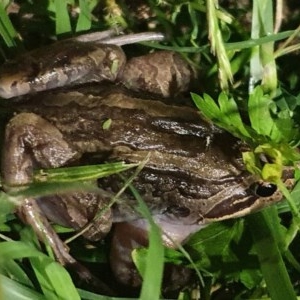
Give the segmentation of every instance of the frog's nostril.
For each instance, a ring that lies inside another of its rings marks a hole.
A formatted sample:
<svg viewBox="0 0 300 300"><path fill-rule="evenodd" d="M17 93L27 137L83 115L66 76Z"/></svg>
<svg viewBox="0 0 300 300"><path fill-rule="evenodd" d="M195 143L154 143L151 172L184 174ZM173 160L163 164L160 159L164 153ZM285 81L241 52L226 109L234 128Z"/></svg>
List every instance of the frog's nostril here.
<svg viewBox="0 0 300 300"><path fill-rule="evenodd" d="M255 182L257 183L252 184L250 188L257 196L262 197L269 197L273 195L276 191L277 190L277 186L275 184L263 182L264 183L259 182Z"/></svg>

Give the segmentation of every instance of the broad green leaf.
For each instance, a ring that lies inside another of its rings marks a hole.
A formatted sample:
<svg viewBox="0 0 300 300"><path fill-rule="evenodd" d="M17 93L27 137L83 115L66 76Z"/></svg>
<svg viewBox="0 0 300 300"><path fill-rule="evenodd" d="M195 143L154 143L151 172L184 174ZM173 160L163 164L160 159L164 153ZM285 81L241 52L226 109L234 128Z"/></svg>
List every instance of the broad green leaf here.
<svg viewBox="0 0 300 300"><path fill-rule="evenodd" d="M261 174L262 179L266 181L267 182L277 183L281 178L282 176L282 166L281 166L277 164L265 164L263 167Z"/></svg>
<svg viewBox="0 0 300 300"><path fill-rule="evenodd" d="M272 130L274 126L274 122L272 117L270 111L269 107L271 103L271 99L264 95L261 87L256 87L249 98L248 106L249 116L252 128L259 134L265 136L270 136Z"/></svg>
<svg viewBox="0 0 300 300"><path fill-rule="evenodd" d="M214 101L208 94L205 94L204 93L203 98L197 94L191 93L191 96L196 106L205 117L210 120L215 121L213 120L218 120L220 116L220 110L216 103Z"/></svg>
<svg viewBox="0 0 300 300"><path fill-rule="evenodd" d="M256 175L261 176L261 167L258 160L257 161L257 157L254 153L254 152L247 151L242 153L243 161L247 170L251 173Z"/></svg>
<svg viewBox="0 0 300 300"><path fill-rule="evenodd" d="M258 286L262 279L262 276L260 271L256 269L243 269L240 274L240 278L242 283L249 289L253 289L257 286Z"/></svg>
<svg viewBox="0 0 300 300"><path fill-rule="evenodd" d="M235 231L234 226L232 227L229 223L223 222L219 222L217 223L213 223L194 234L189 240L187 244L191 247L196 250L201 249L204 247L207 252L211 256L218 255L225 251L233 237L234 234L238 234Z"/></svg>
<svg viewBox="0 0 300 300"><path fill-rule="evenodd" d="M194 102L197 107L205 117L213 122L220 127L228 131L235 136L242 139L251 140L251 130L244 125L241 118L239 113L238 108L233 98L228 99L227 95L225 93L221 93L218 100L219 107L215 102L209 95L205 94L204 93L203 98L200 96L192 93L192 98Z"/></svg>
<svg viewBox="0 0 300 300"><path fill-rule="evenodd" d="M278 114L278 118L274 121L274 126L272 129L270 136L272 140L272 141L280 143L281 142L285 142L287 143L293 140L298 141L299 139L299 132L295 127L294 123L291 117L289 116L284 117Z"/></svg>
<svg viewBox="0 0 300 300"><path fill-rule="evenodd" d="M242 120L236 103L233 98L228 98L224 92L222 92L219 97L218 100L219 105L222 113L222 119L224 119L228 125L228 126L232 128L231 133L235 135L240 137L241 136L245 138L249 138L251 137ZM236 132L236 134L233 133Z"/></svg>

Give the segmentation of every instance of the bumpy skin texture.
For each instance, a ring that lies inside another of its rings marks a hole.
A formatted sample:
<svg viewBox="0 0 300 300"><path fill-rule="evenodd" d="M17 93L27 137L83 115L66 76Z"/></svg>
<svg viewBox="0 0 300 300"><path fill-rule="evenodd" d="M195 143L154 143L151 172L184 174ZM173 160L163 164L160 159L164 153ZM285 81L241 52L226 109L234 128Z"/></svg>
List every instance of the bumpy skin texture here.
<svg viewBox="0 0 300 300"><path fill-rule="evenodd" d="M103 80L115 81L118 75L122 70L126 61L125 55L120 47L113 45L97 45L93 43L72 41L66 42L57 42L50 47L38 49L18 57L16 60L10 61L0 67L0 97L5 98L9 98L57 88L72 85L88 82L99 82Z"/></svg>
<svg viewBox="0 0 300 300"><path fill-rule="evenodd" d="M279 200L282 196L276 192L272 197L258 198L249 187L256 180L245 171L242 164L238 140L203 120L195 108L175 105L172 101L165 101L160 98L152 99L138 98L127 92L105 86L95 85L57 92L38 94L16 108L17 115L7 125L5 139L5 149L2 162L2 173L5 187L7 191L31 182L34 168L46 168L80 164L86 156L98 157L97 162L112 161L141 162L149 155L149 159L145 167L133 183L136 187L163 229L172 236L175 229L177 236L183 230L181 241L204 223L243 215ZM65 246L59 239L49 224L47 219L78 229L92 220L99 208L108 203L110 197L119 190L122 182L118 177L112 176L99 181L101 193L90 193L79 190L67 195L55 195L51 198L41 199L26 198L19 208L19 213L26 222L31 224L41 239L48 240L57 258L62 264L74 263L74 259L69 255ZM138 83L137 91L141 89L169 96L172 90L178 92L186 88L188 80L179 80L184 74L191 79L192 73L182 59L173 53L162 52L163 60L157 53L145 57L145 65L138 59L138 70L144 66L147 75L139 80L135 75L130 75L131 70L137 70L130 63L123 73L118 72L119 80L129 82L131 88L133 81ZM94 240L102 238L110 229L112 222L121 222L135 220L140 218L134 209L135 201L129 193L123 195L122 200L112 210L107 210L100 220L96 218L84 236ZM102 126L110 118L111 126L107 129ZM115 251L116 258L120 254L120 267L123 253ZM123 54L121 50L118 61L123 61ZM118 265L113 268L118 274ZM127 283L133 279L124 278ZM96 75L103 78L105 73ZM79 65L84 65L80 59ZM122 249L116 245L115 249Z"/></svg>
<svg viewBox="0 0 300 300"><path fill-rule="evenodd" d="M176 53L169 51L159 51L161 52L156 52L140 57L131 58L126 65L123 72L119 75L119 79L128 89L136 91L146 91L164 97L171 97L183 91L187 90L191 82L192 73L191 69L181 57Z"/></svg>

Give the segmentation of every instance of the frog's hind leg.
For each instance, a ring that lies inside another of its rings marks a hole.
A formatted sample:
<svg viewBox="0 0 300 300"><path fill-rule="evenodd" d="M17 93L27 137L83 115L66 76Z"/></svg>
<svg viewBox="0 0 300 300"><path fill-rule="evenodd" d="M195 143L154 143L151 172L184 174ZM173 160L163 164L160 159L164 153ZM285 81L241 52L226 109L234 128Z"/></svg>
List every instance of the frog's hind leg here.
<svg viewBox="0 0 300 300"><path fill-rule="evenodd" d="M20 190L32 182L33 172L34 167L58 167L63 165L73 158L77 157L78 153L72 149L64 139L59 130L42 118L32 113L21 113L12 118L6 127L5 138L5 145L2 160L2 167L3 185L6 192ZM78 274L80 278L94 285L105 291L105 293L112 294L107 287L93 276L86 268L81 265L69 254L67 246L61 241L59 237L53 229L35 199L30 197L24 197L18 206L17 211L22 220L32 227L40 239L50 245L58 261L63 265L71 266Z"/></svg>
<svg viewBox="0 0 300 300"><path fill-rule="evenodd" d="M59 130L37 115L30 113L21 113L12 118L6 127L5 138L5 146L2 161L2 174L4 187L5 191L12 191L19 190L32 182L34 165L38 165L41 167L57 167L65 163L77 154L73 151L64 140ZM26 198L21 200L17 210L22 219L28 224L30 224L41 240L47 241L52 248L59 261L63 264L70 263L74 263L74 259L69 255L66 247L59 238L41 212L35 200L31 198Z"/></svg>

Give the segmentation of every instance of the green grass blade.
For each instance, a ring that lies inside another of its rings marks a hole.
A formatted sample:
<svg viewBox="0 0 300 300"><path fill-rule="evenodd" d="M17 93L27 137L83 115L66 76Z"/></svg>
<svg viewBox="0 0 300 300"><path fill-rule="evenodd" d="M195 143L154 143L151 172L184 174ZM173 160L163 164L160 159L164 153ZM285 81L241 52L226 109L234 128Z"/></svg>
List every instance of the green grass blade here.
<svg viewBox="0 0 300 300"><path fill-rule="evenodd" d="M79 289L78 290L79 294L81 298L81 299L86 300L139 300L136 298L129 298L121 297L123 298L113 297L105 296L96 294L85 290Z"/></svg>
<svg viewBox="0 0 300 300"><path fill-rule="evenodd" d="M162 241L161 232L160 228L155 224L153 220L150 212L148 208L136 190L131 186L130 187L132 192L138 203L138 210L142 215L149 223L150 227L149 234L149 245L147 253L145 270L143 276L143 283L140 295L140 300L153 300L160 299L161 284L162 284L164 249Z"/></svg>
<svg viewBox="0 0 300 300"><path fill-rule="evenodd" d="M0 274L0 299L7 300L5 299L22 300L47 300L44 296L29 288L7 277Z"/></svg>
<svg viewBox="0 0 300 300"><path fill-rule="evenodd" d="M30 287L34 288L32 283L25 272L20 266L17 262L11 259L8 259L4 261L1 261L0 268L0 273L9 277L10 278L14 278L14 280L29 287Z"/></svg>
<svg viewBox="0 0 300 300"><path fill-rule="evenodd" d="M278 224L273 225L275 222L279 223L276 209L275 207L271 207L262 211L262 212L250 215L246 218L251 231L254 242L254 246L257 253L263 275L267 285L268 290L272 300L290 299L289 300L297 299L281 254L279 250L278 243L279 241L275 237L279 235L276 232L276 228L280 228Z"/></svg>
<svg viewBox="0 0 300 300"><path fill-rule="evenodd" d="M255 48L251 60L250 65L250 69L252 81L250 83L250 91L253 87L252 85L261 80L265 92L271 93L273 96L277 87L277 77L276 64L274 56L274 43L270 42ZM251 37L255 39L272 34L273 32L273 10L272 6L273 4L271 0L253 0L253 7L252 28Z"/></svg>
<svg viewBox="0 0 300 300"><path fill-rule="evenodd" d="M211 50L213 54L216 54L219 68L218 67L220 85L222 90L228 90L228 82L233 83L233 75L232 75L230 62L226 52L222 36L222 33L219 27L219 22L216 11L216 1L212 0L206 0L207 8L207 16L209 32L209 37L211 45Z"/></svg>
<svg viewBox="0 0 300 300"><path fill-rule="evenodd" d="M4 261L14 259L30 258L32 265L42 289L47 297L47 299L76 299L80 299L78 294L68 273L64 268L52 259L35 248L26 243L13 241L9 242L4 242L0 243L0 264Z"/></svg>
<svg viewBox="0 0 300 300"><path fill-rule="evenodd" d="M70 299L75 300L80 300L79 295L74 285L70 276L66 270L59 264L46 256L44 257L40 256L31 258L30 261L38 280L41 287L47 299L51 299L56 300L57 298L62 300L66 300Z"/></svg>
<svg viewBox="0 0 300 300"><path fill-rule="evenodd" d="M79 1L80 13L78 19L76 27L76 32L78 32L90 29L92 24L92 16L89 8L88 1L80 0Z"/></svg>
<svg viewBox="0 0 300 300"><path fill-rule="evenodd" d="M66 167L54 169L38 170L34 175L34 182L45 182L49 183L56 182L73 182L87 180L92 180L125 171L138 166L138 164L126 164L122 162L117 162L115 163L111 163L95 165L80 166L74 167Z"/></svg>
<svg viewBox="0 0 300 300"><path fill-rule="evenodd" d="M65 0L55 0L55 4L56 26L56 34L59 35L67 32L71 32L71 26L68 9L67 6L67 1Z"/></svg>
<svg viewBox="0 0 300 300"><path fill-rule="evenodd" d="M17 34L4 8L3 3L0 2L0 33L5 42L8 47L15 47L16 45L15 38L16 40Z"/></svg>

